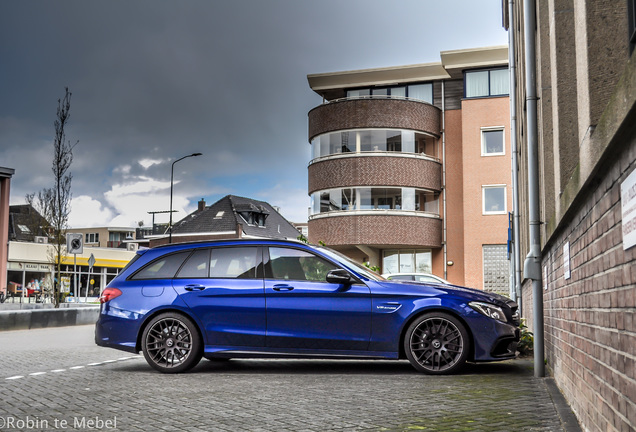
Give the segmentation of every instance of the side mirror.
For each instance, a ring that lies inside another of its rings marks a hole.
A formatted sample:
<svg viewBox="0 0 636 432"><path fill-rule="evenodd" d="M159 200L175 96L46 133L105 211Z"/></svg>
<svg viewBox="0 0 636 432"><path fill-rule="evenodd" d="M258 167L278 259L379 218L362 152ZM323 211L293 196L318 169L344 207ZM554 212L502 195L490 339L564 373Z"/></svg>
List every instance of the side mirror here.
<svg viewBox="0 0 636 432"><path fill-rule="evenodd" d="M329 283L347 285L352 283L353 281L350 275L346 270L342 269L337 269L329 272L326 277L326 281Z"/></svg>

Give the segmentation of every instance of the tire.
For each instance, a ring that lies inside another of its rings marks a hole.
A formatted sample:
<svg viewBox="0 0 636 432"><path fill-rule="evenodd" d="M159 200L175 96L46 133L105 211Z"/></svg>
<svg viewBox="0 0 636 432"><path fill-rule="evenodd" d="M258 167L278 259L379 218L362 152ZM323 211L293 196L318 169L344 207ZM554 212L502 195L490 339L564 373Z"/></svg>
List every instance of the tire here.
<svg viewBox="0 0 636 432"><path fill-rule="evenodd" d="M141 343L144 356L150 366L163 373L178 373L187 371L199 363L202 356L202 341L196 326L190 319L180 313L167 312L154 317L144 329Z"/></svg>
<svg viewBox="0 0 636 432"><path fill-rule="evenodd" d="M416 319L408 328L404 340L404 350L409 361L416 370L428 374L448 374L456 372L464 365L470 350L470 341L468 333L464 325L457 318L442 312L431 312L423 315Z"/></svg>

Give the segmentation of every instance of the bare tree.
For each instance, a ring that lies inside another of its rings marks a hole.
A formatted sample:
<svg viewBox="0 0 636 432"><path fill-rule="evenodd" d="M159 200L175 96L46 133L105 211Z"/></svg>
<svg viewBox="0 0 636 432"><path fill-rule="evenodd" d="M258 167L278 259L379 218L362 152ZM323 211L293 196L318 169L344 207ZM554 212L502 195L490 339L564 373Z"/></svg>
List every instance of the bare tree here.
<svg viewBox="0 0 636 432"><path fill-rule="evenodd" d="M70 106L71 94L66 87L64 99L58 99L57 117L55 121L54 154L52 164L52 169L54 176L54 185L50 188L45 188L37 193L37 204L31 195L31 205L35 204L36 208L51 225L53 250L49 261L55 266L55 275L53 283L53 295L55 303L55 307L59 307L62 275L61 262L66 248L65 233L68 227L68 219L70 212L72 175L69 170L73 160L73 150L79 141L72 145L70 141L66 141L65 129L70 117Z"/></svg>

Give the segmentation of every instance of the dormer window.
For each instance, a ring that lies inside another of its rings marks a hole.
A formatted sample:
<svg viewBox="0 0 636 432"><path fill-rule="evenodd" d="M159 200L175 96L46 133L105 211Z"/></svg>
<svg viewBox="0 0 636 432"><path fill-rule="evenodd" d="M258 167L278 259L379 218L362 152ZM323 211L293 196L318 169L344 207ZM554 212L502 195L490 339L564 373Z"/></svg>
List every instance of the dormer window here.
<svg viewBox="0 0 636 432"><path fill-rule="evenodd" d="M262 213L258 212L248 211L243 211L239 213L244 220L250 225L264 227L266 218L267 218L267 214Z"/></svg>

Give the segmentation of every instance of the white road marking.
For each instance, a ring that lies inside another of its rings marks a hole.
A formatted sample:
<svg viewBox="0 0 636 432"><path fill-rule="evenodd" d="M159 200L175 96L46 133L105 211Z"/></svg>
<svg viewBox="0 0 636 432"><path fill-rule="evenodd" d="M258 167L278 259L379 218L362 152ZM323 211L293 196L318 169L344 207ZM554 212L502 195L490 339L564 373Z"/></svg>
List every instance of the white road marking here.
<svg viewBox="0 0 636 432"><path fill-rule="evenodd" d="M67 369L54 369L49 372L56 373L60 373L65 372L68 370L77 370L85 368L87 366L98 366L116 362L143 358L142 356L138 355L136 356L132 356L119 358L114 360L107 360L100 362L90 363L86 365L81 365L70 367ZM25 378L25 375L14 375L16 376L6 377L5 380L15 380ZM46 372L35 372L33 373L29 373L28 376L38 376L43 375L48 373Z"/></svg>

